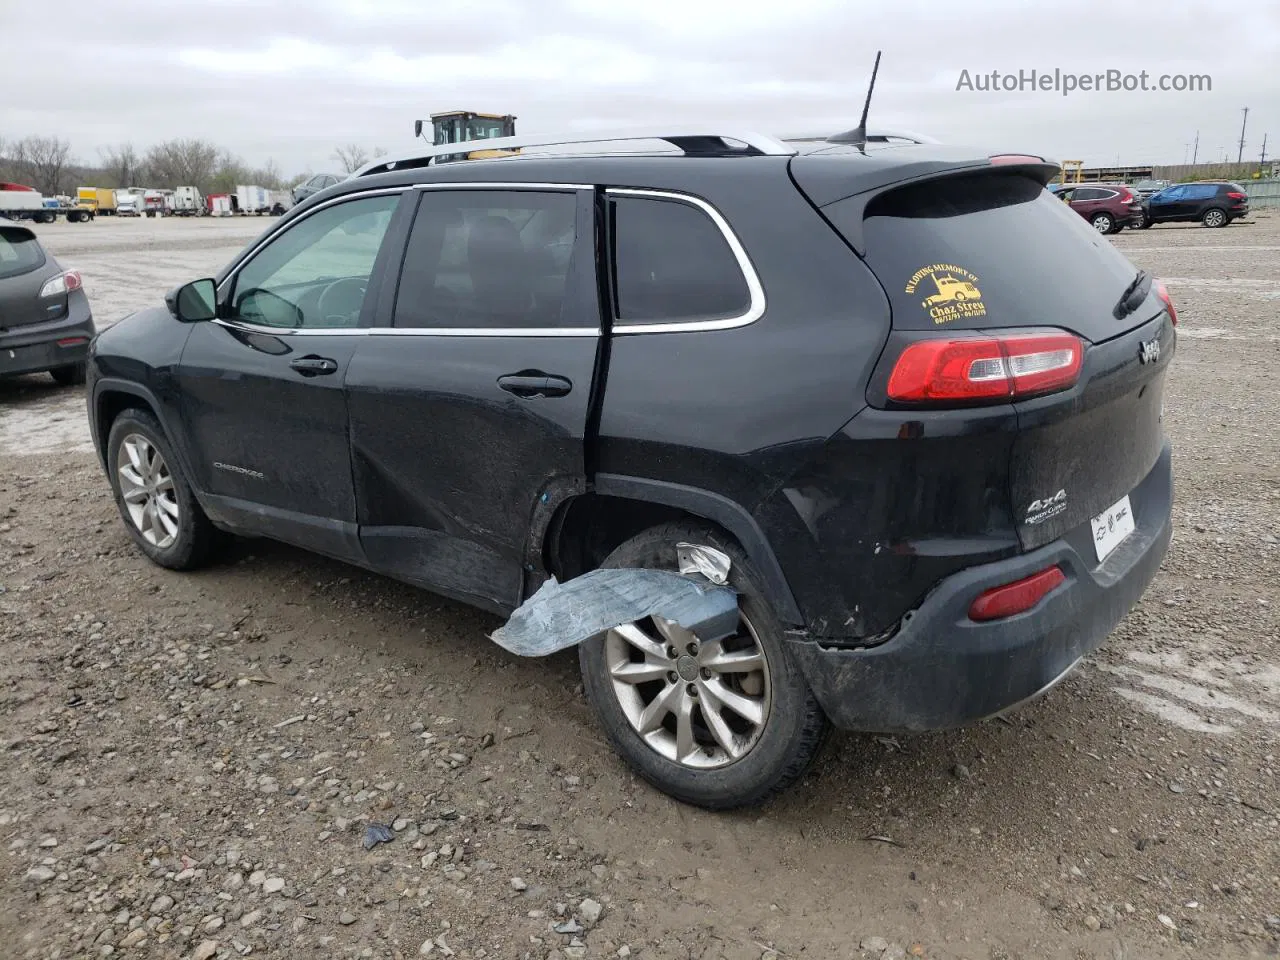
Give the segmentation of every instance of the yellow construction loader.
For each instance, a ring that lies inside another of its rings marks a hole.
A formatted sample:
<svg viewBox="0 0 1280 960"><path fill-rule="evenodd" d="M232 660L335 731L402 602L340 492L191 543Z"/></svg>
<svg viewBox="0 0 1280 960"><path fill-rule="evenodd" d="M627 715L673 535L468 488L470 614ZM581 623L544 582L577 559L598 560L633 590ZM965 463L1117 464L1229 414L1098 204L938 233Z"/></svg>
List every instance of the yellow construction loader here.
<svg viewBox="0 0 1280 960"><path fill-rule="evenodd" d="M443 145L470 141L510 137L515 135L515 116L492 114L458 110L435 113L430 116L433 145ZM445 162L467 159L478 159L515 154L518 150L494 150L478 149L437 157L435 162ZM418 119L415 123L415 136L422 137L425 125L423 121Z"/></svg>

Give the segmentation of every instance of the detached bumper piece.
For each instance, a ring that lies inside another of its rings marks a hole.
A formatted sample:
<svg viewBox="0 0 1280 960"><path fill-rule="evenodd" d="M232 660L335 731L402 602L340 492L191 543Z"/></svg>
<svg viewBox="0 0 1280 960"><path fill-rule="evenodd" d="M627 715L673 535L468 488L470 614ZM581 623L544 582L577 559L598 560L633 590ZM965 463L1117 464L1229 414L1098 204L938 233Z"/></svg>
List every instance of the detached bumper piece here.
<svg viewBox="0 0 1280 960"><path fill-rule="evenodd" d="M1170 451L1166 445L1151 473L1131 492L1136 529L1101 563L1097 563L1089 522L1063 538L1017 558L971 568L942 581L906 620L893 638L875 647L852 649L824 646L820 640L793 639L789 648L834 725L847 729L871 732L918 732L953 728L998 714L1034 697L1061 679L1080 659L1096 649L1144 593L1162 562L1171 538L1172 477ZM1001 619L975 620L971 615L975 599L990 591L1028 579L1055 566L1064 576L1029 609Z"/></svg>
<svg viewBox="0 0 1280 960"><path fill-rule="evenodd" d="M559 584L553 577L514 611L507 623L492 634L491 639L506 650L521 656L545 656L571 647L615 627L656 615L682 626L706 642L734 634L739 622L737 593L731 588L698 581L674 572L648 569L597 569Z"/></svg>

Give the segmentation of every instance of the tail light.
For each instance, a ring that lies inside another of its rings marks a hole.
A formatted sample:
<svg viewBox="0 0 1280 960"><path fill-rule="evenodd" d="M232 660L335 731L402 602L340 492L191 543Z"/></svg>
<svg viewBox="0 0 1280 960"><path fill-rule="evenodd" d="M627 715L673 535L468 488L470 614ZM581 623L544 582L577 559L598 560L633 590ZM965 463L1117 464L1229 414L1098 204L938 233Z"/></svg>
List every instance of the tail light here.
<svg viewBox="0 0 1280 960"><path fill-rule="evenodd" d="M1163 302L1171 320L1173 326L1177 326L1178 320L1177 313L1168 291L1163 282L1159 281L1155 281L1153 285L1154 291L1159 299Z"/></svg>
<svg viewBox="0 0 1280 960"><path fill-rule="evenodd" d="M81 274L75 270L68 270L48 280L42 287L39 294L41 298L61 296L83 288L83 282Z"/></svg>
<svg viewBox="0 0 1280 960"><path fill-rule="evenodd" d="M985 591L974 600L969 611L969 618L975 621L990 621L1015 615L1031 609L1053 590L1065 582L1066 578L1061 568L1055 565L1023 579Z"/></svg>
<svg viewBox="0 0 1280 960"><path fill-rule="evenodd" d="M892 371L887 388L888 399L901 402L938 404L1025 398L1068 388L1077 381L1082 364L1084 347L1080 338L1066 333L1018 334L986 338L929 339L912 343L903 350Z"/></svg>
<svg viewBox="0 0 1280 960"><path fill-rule="evenodd" d="M1239 201L1247 199L1248 194L1234 191L1232 191L1227 193L1227 197L1233 200Z"/></svg>

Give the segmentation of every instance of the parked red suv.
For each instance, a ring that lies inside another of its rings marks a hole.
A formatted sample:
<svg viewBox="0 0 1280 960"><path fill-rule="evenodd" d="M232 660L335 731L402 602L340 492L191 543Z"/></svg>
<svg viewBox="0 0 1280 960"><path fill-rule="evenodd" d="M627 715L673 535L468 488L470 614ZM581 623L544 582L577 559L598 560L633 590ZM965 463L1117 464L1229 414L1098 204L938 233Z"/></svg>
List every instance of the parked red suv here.
<svg viewBox="0 0 1280 960"><path fill-rule="evenodd" d="M1088 184L1072 186L1057 191L1056 195L1087 220L1102 234L1117 233L1126 226L1140 227L1143 221L1142 203L1131 188L1120 184Z"/></svg>

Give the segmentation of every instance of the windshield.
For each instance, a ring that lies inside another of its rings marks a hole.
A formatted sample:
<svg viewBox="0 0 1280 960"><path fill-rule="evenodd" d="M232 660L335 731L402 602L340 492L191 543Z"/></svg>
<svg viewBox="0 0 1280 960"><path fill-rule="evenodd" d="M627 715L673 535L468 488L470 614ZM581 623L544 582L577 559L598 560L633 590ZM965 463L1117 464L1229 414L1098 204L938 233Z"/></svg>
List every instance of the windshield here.
<svg viewBox="0 0 1280 960"><path fill-rule="evenodd" d="M484 119L471 119L467 125L467 139L478 139L499 138L504 135L502 120Z"/></svg>

